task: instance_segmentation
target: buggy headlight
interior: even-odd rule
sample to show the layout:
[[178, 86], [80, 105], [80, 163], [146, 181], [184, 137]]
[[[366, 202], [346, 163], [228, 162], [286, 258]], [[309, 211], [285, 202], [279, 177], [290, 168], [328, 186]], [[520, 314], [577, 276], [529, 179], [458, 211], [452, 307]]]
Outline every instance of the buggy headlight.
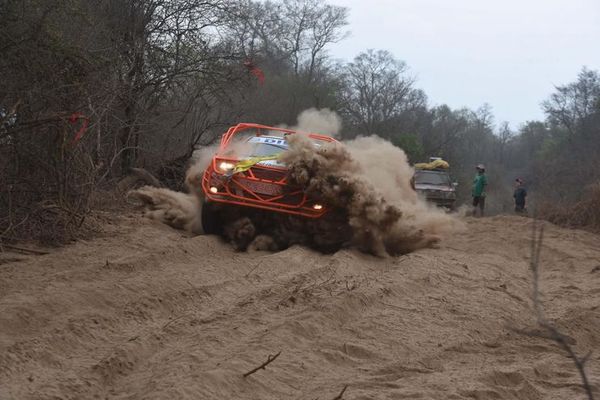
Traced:
[[222, 172], [228, 172], [232, 171], [235, 167], [235, 165], [234, 164], [229, 162], [223, 161], [218, 166], [219, 170]]

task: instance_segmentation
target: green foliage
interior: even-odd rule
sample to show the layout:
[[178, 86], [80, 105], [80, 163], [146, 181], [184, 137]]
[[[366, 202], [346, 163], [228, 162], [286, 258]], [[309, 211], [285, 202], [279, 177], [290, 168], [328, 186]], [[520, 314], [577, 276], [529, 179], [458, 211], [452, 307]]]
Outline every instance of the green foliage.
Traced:
[[403, 149], [407, 155], [411, 163], [418, 162], [426, 158], [425, 151], [422, 144], [417, 135], [413, 134], [402, 134], [400, 135], [393, 135], [391, 139], [392, 144]]

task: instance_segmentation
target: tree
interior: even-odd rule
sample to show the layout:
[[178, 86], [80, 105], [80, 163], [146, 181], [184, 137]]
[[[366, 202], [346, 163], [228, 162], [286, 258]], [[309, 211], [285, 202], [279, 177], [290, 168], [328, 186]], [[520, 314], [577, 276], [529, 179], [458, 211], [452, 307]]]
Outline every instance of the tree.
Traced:
[[597, 155], [600, 150], [600, 76], [598, 72], [583, 68], [574, 82], [556, 87], [556, 91], [543, 103], [543, 108], [547, 116], [547, 133], [539, 150], [535, 165], [537, 173], [540, 177], [540, 186], [544, 189], [548, 196], [558, 200], [567, 200], [572, 201], [578, 199], [586, 186], [600, 179], [600, 174], [597, 167]]
[[225, 29], [233, 39], [235, 45], [247, 58], [258, 59], [274, 72], [281, 73], [290, 68], [292, 74], [297, 77], [304, 77], [310, 84], [325, 60], [326, 47], [343, 39], [347, 34], [341, 30], [347, 25], [348, 8], [327, 4], [317, 0], [289, 0], [260, 2], [249, 0], [242, 0], [235, 3], [235, 12], [228, 13], [230, 23]]
[[566, 85], [556, 87], [556, 92], [551, 95], [550, 98], [543, 103], [543, 108], [546, 113], [550, 123], [566, 128], [572, 136], [578, 134], [588, 136], [592, 134], [598, 119], [600, 112], [600, 74], [596, 71], [583, 68], [579, 74], [577, 81]]
[[[62, 234], [77, 227], [89, 206], [89, 195], [103, 180], [128, 172], [129, 167], [141, 162], [156, 163], [164, 160], [168, 153], [161, 144], [175, 142], [183, 154], [189, 151], [189, 137], [199, 135], [228, 109], [225, 97], [243, 84], [241, 62], [225, 43], [214, 38], [227, 4], [224, 0], [103, 0], [95, 3], [85, 0], [6, 0], [0, 9], [0, 113], [0, 234], [7, 234], [16, 229], [60, 239]], [[82, 140], [73, 140], [79, 127], [69, 121], [80, 113], [89, 118], [90, 123]], [[190, 132], [181, 125], [198, 129]]]
[[404, 134], [397, 136], [393, 137], [391, 141], [394, 145], [404, 150], [407, 155], [410, 162], [415, 163], [425, 159], [425, 153], [423, 147], [418, 137], [414, 134]]
[[264, 71], [266, 78], [264, 84], [251, 87], [245, 94], [245, 98], [237, 105], [245, 118], [269, 124], [294, 123], [300, 112], [311, 107], [336, 109], [338, 80], [335, 71], [337, 66], [330, 62], [326, 53], [328, 46], [344, 38], [345, 34], [343, 29], [347, 23], [347, 9], [312, 0], [294, 0], [257, 2], [249, 0], [242, 0], [235, 3], [234, 12], [228, 13], [228, 23], [222, 28], [224, 36], [230, 40], [233, 49], [258, 66]]
[[462, 139], [460, 135], [463, 135], [468, 123], [467, 118], [459, 112], [453, 110], [446, 105], [440, 105], [429, 110], [429, 122], [426, 128], [423, 129], [421, 134], [425, 151], [432, 156], [440, 156], [446, 159], [450, 160], [454, 158], [454, 153]]
[[238, 59], [228, 48], [212, 42], [209, 30], [215, 30], [222, 22], [222, 16], [227, 4], [222, 0], [198, 0], [180, 1], [158, 0], [109, 0], [103, 10], [102, 20], [107, 21], [108, 28], [106, 34], [113, 45], [116, 78], [119, 83], [119, 96], [124, 122], [120, 128], [119, 139], [121, 158], [121, 170], [126, 171], [135, 164], [142, 134], [147, 133], [147, 114], [152, 113], [164, 105], [164, 100], [176, 94], [179, 99], [187, 99], [188, 105], [182, 105], [184, 109], [190, 109], [195, 100], [201, 98], [206, 105], [206, 97], [230, 84], [235, 78], [227, 62]]
[[407, 74], [408, 69], [405, 63], [394, 58], [391, 53], [381, 50], [377, 51], [369, 50], [358, 55], [354, 60], [345, 67], [343, 75], [344, 89], [342, 95], [342, 112], [346, 118], [355, 129], [362, 134], [368, 135], [377, 134], [383, 137], [389, 137], [402, 114], [407, 111], [425, 104], [426, 100], [423, 93], [414, 88], [414, 79]]
[[498, 155], [499, 161], [502, 165], [505, 161], [506, 150], [510, 140], [514, 137], [514, 133], [510, 130], [510, 124], [505, 120], [500, 126], [498, 133]]

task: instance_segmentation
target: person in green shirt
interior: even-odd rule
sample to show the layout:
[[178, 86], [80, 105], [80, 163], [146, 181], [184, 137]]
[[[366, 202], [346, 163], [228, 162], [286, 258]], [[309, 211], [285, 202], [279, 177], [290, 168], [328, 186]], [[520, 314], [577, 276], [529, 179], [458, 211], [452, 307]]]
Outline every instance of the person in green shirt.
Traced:
[[487, 184], [487, 178], [485, 174], [485, 166], [481, 164], [476, 166], [477, 174], [474, 179], [473, 184], [472, 190], [473, 204], [474, 209], [472, 214], [477, 217], [477, 207], [480, 211], [480, 216], [484, 216], [485, 198], [486, 196], [485, 191]]

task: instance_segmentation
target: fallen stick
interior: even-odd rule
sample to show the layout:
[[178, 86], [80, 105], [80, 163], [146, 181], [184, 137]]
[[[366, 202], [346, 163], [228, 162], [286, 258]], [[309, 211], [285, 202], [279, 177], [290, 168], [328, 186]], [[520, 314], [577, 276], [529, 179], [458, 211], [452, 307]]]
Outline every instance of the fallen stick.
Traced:
[[242, 376], [245, 378], [261, 369], [265, 369], [265, 367], [276, 359], [281, 353], [281, 351], [274, 355], [269, 355], [267, 361], [264, 362], [264, 363], [248, 372], [247, 372]]
[[44, 255], [49, 254], [49, 252], [32, 249], [16, 246], [7, 244], [3, 244], [0, 246], [17, 251], [28, 253], [36, 254], [39, 255]]
[[339, 394], [334, 398], [331, 400], [341, 400], [348, 386], [349, 385], [345, 385]]

